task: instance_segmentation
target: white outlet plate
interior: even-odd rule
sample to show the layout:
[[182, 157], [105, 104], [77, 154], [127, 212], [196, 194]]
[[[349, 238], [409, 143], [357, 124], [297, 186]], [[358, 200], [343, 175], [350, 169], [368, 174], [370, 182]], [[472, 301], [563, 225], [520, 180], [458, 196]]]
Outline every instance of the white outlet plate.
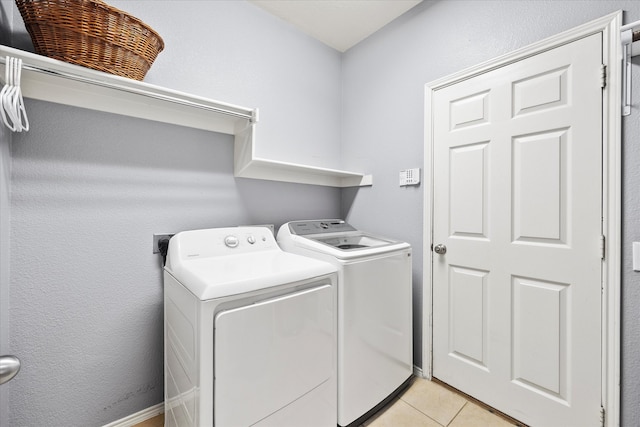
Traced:
[[411, 169], [401, 170], [399, 174], [399, 185], [402, 186], [418, 185], [420, 182], [420, 168], [413, 168]]

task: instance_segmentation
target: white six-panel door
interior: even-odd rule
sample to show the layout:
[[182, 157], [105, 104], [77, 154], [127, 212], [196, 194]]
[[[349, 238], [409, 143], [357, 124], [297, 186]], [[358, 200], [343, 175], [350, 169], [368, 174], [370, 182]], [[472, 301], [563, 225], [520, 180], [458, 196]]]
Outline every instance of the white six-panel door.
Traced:
[[598, 426], [600, 421], [601, 381], [602, 89], [601, 85], [602, 35], [596, 34], [433, 92], [433, 244], [446, 246], [446, 253], [433, 256], [433, 376], [532, 426]]

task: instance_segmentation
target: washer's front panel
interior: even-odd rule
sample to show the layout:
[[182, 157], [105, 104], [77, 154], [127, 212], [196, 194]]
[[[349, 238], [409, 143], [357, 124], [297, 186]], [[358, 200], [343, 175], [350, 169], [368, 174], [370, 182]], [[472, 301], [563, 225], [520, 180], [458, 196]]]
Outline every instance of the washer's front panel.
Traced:
[[387, 256], [344, 264], [339, 293], [339, 344], [338, 374], [339, 388], [338, 421], [341, 426], [349, 425], [383, 400], [412, 375], [413, 368], [412, 347], [412, 312], [411, 251], [406, 250]]
[[[214, 425], [219, 426], [250, 426], [285, 409], [295, 400], [330, 381], [335, 372], [335, 322], [334, 292], [331, 285], [327, 284], [318, 287], [274, 298], [262, 302], [220, 312], [215, 316], [214, 347]], [[325, 414], [324, 405], [333, 403], [317, 401], [318, 410], [305, 414], [304, 418], [285, 417], [288, 426], [324, 425], [329, 424], [313, 418], [312, 413]]]

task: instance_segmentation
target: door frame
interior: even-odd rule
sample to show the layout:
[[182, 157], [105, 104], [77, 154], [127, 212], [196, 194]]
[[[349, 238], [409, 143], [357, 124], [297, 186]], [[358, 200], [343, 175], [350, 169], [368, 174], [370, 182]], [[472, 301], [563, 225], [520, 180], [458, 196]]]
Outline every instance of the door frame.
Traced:
[[601, 314], [602, 318], [602, 365], [601, 369], [602, 391], [602, 406], [605, 412], [603, 421], [609, 426], [619, 426], [620, 414], [620, 346], [621, 230], [621, 53], [620, 30], [622, 23], [622, 10], [605, 16], [512, 52], [426, 84], [425, 89], [425, 127], [424, 174], [430, 181], [424, 186], [423, 251], [423, 268], [422, 377], [432, 379], [433, 323], [432, 295], [433, 289], [432, 252], [433, 237], [433, 115], [431, 106], [434, 92], [443, 88], [597, 33], [603, 33], [603, 62], [606, 67], [606, 85], [603, 90], [603, 136], [603, 191], [602, 195], [603, 231], [606, 243], [602, 274], [603, 293]]

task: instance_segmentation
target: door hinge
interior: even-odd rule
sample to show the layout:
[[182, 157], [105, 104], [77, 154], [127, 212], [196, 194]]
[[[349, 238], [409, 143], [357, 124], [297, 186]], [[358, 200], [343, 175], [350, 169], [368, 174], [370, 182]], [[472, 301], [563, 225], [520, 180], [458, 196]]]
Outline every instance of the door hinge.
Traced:
[[600, 412], [600, 425], [601, 427], [605, 427], [605, 419], [606, 421], [605, 412], [605, 408], [602, 406], [601, 405]]
[[606, 242], [605, 237], [606, 236], [602, 235], [600, 237], [600, 251], [601, 259], [604, 260], [605, 258], [606, 246]]
[[600, 82], [601, 88], [605, 88], [606, 87], [607, 69], [606, 65], [602, 64], [601, 65]]

